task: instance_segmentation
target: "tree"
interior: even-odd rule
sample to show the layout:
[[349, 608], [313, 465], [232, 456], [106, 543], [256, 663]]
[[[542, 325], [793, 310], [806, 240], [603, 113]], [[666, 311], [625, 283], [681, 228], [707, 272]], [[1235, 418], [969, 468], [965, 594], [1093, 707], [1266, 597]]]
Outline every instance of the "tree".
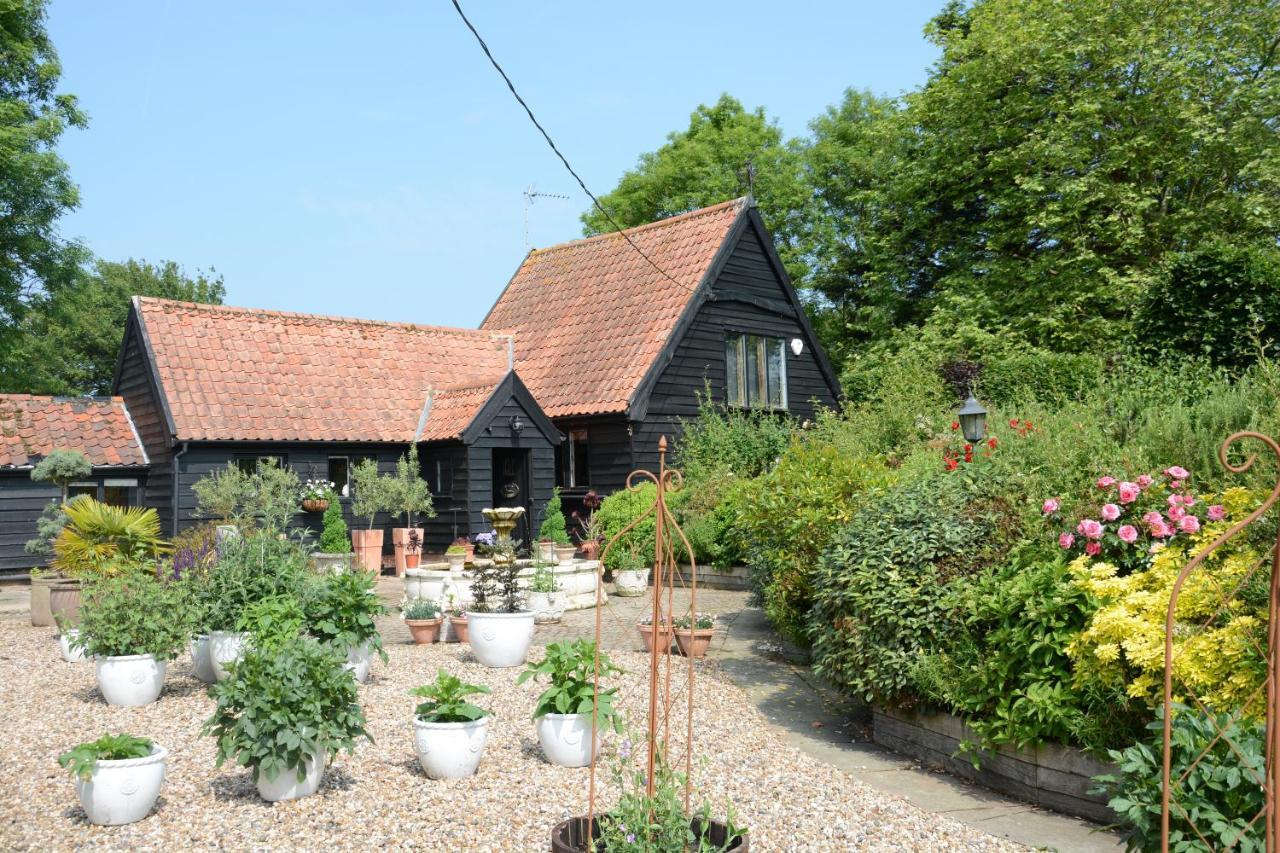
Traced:
[[68, 127], [86, 127], [87, 121], [73, 96], [55, 93], [62, 68], [45, 28], [47, 0], [0, 0], [0, 357], [7, 358], [14, 339], [14, 324], [21, 320], [28, 298], [53, 282], [67, 278], [81, 257], [82, 249], [61, 239], [56, 230], [57, 218], [78, 205], [78, 190], [69, 177], [66, 163], [54, 152], [57, 141]]
[[109, 393], [132, 297], [136, 295], [220, 304], [226, 292], [222, 279], [213, 269], [189, 275], [172, 260], [153, 265], [143, 260], [129, 259], [123, 262], [97, 261], [92, 268], [82, 268], [70, 282], [56, 285], [33, 300], [23, 322], [19, 326], [20, 336], [13, 351], [0, 367], [0, 387], [3, 391], [67, 395]]
[[32, 480], [38, 482], [51, 482], [59, 487], [61, 494], [61, 503], [66, 504], [70, 484], [91, 476], [93, 467], [91, 461], [80, 451], [73, 450], [55, 449], [34, 466], [30, 475]]
[[[637, 167], [623, 175], [616, 188], [599, 199], [621, 228], [633, 227], [744, 195], [750, 190], [759, 203], [760, 211], [778, 243], [779, 252], [794, 281], [804, 281], [808, 268], [801, 236], [806, 230], [801, 219], [809, 212], [799, 146], [785, 142], [780, 127], [760, 108], [748, 112], [737, 99], [725, 94], [712, 106], [700, 105], [691, 116], [688, 129], [671, 133], [658, 151], [641, 154]], [[597, 234], [614, 230], [606, 218], [594, 208], [582, 215], [585, 234]], [[755, 176], [748, 178], [749, 163]]]

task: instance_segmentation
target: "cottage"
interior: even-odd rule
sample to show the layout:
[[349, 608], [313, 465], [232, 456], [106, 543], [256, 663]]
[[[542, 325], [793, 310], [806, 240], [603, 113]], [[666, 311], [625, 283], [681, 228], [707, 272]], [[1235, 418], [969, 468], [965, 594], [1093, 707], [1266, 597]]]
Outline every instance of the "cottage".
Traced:
[[[425, 528], [426, 547], [438, 551], [454, 537], [484, 530], [483, 506], [522, 505], [529, 511], [521, 538], [536, 530], [553, 486], [561, 486], [571, 508], [589, 489], [605, 494], [622, 487], [629, 470], [655, 465], [658, 436], [679, 437], [682, 420], [696, 417], [700, 392], [722, 404], [812, 416], [817, 406], [834, 406], [839, 386], [751, 199], [739, 199], [639, 227], [530, 252], [478, 329], [458, 329], [135, 298], [125, 331], [114, 388], [119, 409], [131, 416], [145, 458], [130, 500], [156, 509], [166, 530], [174, 532], [197, 521], [193, 483], [229, 463], [250, 468], [269, 458], [293, 468], [302, 478], [329, 479], [349, 495], [349, 472], [358, 459], [373, 458], [387, 472], [414, 441], [439, 514]], [[302, 514], [297, 522], [318, 530], [320, 518]]]

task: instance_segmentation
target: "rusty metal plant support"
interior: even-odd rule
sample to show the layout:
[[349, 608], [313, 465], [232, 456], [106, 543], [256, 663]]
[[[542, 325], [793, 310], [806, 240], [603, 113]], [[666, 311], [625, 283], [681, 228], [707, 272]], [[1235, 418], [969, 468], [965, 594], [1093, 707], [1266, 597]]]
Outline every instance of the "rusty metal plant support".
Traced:
[[[1214, 738], [1177, 779], [1172, 779], [1172, 715], [1174, 711], [1174, 636], [1186, 637], [1197, 629], [1208, 627], [1229, 605], [1232, 598], [1270, 559], [1267, 648], [1254, 647], [1268, 661], [1265, 682], [1229, 719], [1228, 725], [1238, 719], [1265, 685], [1266, 693], [1265, 736], [1265, 777], [1256, 779], [1264, 794], [1264, 806], [1250, 821], [1249, 828], [1264, 818], [1266, 850], [1275, 853], [1280, 837], [1280, 816], [1275, 808], [1280, 787], [1280, 733], [1276, 728], [1280, 715], [1280, 693], [1277, 676], [1280, 663], [1280, 534], [1267, 555], [1255, 563], [1231, 591], [1218, 588], [1222, 603], [1204, 623], [1192, 625], [1177, 622], [1177, 607], [1180, 594], [1186, 582], [1216, 550], [1267, 512], [1280, 497], [1280, 479], [1265, 500], [1246, 517], [1230, 527], [1184, 566], [1175, 580], [1166, 616], [1164, 658], [1162, 804], [1161, 823], [1161, 850], [1167, 853], [1169, 846], [1171, 809], [1177, 808], [1207, 849], [1214, 849], [1173, 795], [1173, 786], [1180, 784], [1220, 740], [1241, 759], [1242, 772], [1246, 763], [1224, 730], [1198, 697], [1188, 691], [1189, 700], [1207, 716], [1217, 731]], [[1219, 448], [1219, 461], [1232, 473], [1242, 473], [1251, 468], [1258, 454], [1251, 454], [1239, 465], [1228, 460], [1228, 450], [1238, 441], [1249, 439], [1260, 441], [1280, 460], [1280, 445], [1271, 437], [1253, 431], [1240, 431], [1229, 436]]]
[[[659, 640], [663, 625], [674, 625], [673, 594], [678, 543], [691, 562], [689, 615], [697, 615], [697, 567], [692, 548], [667, 505], [667, 493], [681, 489], [684, 481], [679, 471], [666, 467], [667, 440], [664, 435], [658, 441], [658, 469], [656, 473], [645, 470], [635, 470], [628, 476], [626, 488], [637, 493], [646, 481], [656, 485], [656, 498], [652, 505], [609, 540], [599, 558], [595, 620], [595, 688], [599, 692], [599, 659], [602, 636], [603, 590], [603, 567], [608, 554], [617, 542], [644, 520], [652, 515], [655, 527], [655, 541], [650, 610], [654, 632], [649, 658], [647, 726], [646, 793], [650, 798], [654, 795], [658, 756], [669, 756], [670, 736], [669, 720], [672, 707], [672, 658], [669, 641], [665, 646]], [[688, 814], [692, 784], [692, 766], [695, 666], [691, 654], [687, 658], [686, 727], [683, 757], [685, 766], [684, 805]], [[596, 758], [593, 753], [590, 769], [587, 825], [591, 827], [595, 814], [596, 782]], [[598, 720], [598, 707], [593, 699], [593, 732]]]

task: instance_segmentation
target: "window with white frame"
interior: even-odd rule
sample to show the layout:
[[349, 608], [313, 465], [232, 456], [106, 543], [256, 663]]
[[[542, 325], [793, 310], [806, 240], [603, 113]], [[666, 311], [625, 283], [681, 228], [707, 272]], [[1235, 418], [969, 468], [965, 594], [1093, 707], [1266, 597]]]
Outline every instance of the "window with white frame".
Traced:
[[743, 333], [729, 332], [725, 340], [726, 376], [726, 402], [730, 406], [787, 409], [785, 341], [783, 339]]

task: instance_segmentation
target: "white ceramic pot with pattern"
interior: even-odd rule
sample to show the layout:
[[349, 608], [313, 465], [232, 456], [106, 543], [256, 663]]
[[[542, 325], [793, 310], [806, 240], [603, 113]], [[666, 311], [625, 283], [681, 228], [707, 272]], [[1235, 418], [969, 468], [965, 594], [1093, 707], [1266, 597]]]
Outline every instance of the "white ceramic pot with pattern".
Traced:
[[231, 673], [227, 666], [237, 661], [243, 656], [248, 638], [248, 633], [214, 631], [209, 634], [209, 655], [213, 672], [217, 681], [223, 680]]
[[484, 665], [494, 668], [505, 668], [523, 665], [535, 631], [534, 613], [530, 611], [511, 613], [484, 613], [469, 611], [468, 616], [468, 630], [470, 644], [477, 660]]
[[414, 717], [415, 743], [419, 762], [427, 776], [432, 779], [456, 779], [468, 777], [476, 772], [486, 744], [489, 715], [476, 720], [467, 722], [426, 722]]
[[214, 669], [211, 655], [209, 634], [199, 634], [191, 639], [190, 648], [194, 672], [197, 678], [204, 683], [213, 683], [218, 680]]
[[141, 820], [150, 813], [158, 797], [165, 776], [167, 752], [165, 748], [153, 745], [151, 755], [141, 758], [113, 760], [97, 760], [89, 780], [74, 779], [77, 795], [90, 823], [97, 825], [123, 825]]
[[95, 659], [97, 680], [102, 694], [109, 705], [135, 707], [150, 704], [157, 699], [163, 687], [167, 663], [156, 659], [152, 654], [100, 657]]
[[616, 571], [614, 577], [616, 595], [631, 597], [643, 595], [648, 587], [650, 569], [642, 569], [638, 570], [624, 570]]
[[537, 718], [535, 722], [538, 738], [545, 756], [553, 764], [566, 767], [585, 767], [591, 763], [594, 752], [598, 752], [601, 740], [598, 731], [592, 738], [593, 728], [590, 714], [560, 714], [548, 713]]
[[316, 792], [322, 782], [327, 763], [326, 757], [312, 755], [307, 757], [304, 764], [304, 778], [299, 782], [297, 768], [289, 768], [281, 770], [274, 779], [268, 779], [265, 773], [259, 771], [256, 785], [261, 798], [269, 802], [275, 802], [308, 796]]
[[62, 631], [57, 638], [62, 659], [66, 662], [80, 662], [84, 660], [85, 656], [83, 648], [73, 645], [73, 641], [78, 637], [79, 629], [71, 628]]
[[373, 650], [370, 642], [366, 641], [358, 646], [349, 648], [347, 652], [347, 660], [343, 667], [352, 672], [357, 682], [362, 684], [367, 682], [370, 674], [373, 655]]
[[560, 621], [565, 609], [564, 598], [563, 594], [558, 592], [544, 592], [530, 591], [527, 595], [528, 607], [534, 614], [535, 623], [540, 624], [554, 623]]

